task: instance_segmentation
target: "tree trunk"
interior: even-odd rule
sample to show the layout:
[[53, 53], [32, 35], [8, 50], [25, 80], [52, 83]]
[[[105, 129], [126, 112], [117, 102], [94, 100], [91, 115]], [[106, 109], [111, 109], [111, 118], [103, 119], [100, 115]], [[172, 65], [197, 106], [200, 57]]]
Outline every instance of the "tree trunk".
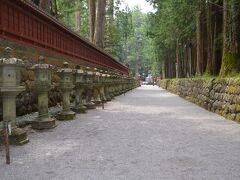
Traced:
[[176, 66], [175, 64], [176, 72], [176, 78], [179, 78], [179, 43], [177, 39], [176, 44]]
[[53, 0], [53, 6], [54, 8], [52, 10], [53, 13], [56, 18], [58, 18], [58, 13], [57, 0]]
[[80, 34], [81, 28], [81, 12], [80, 8], [81, 8], [80, 0], [78, 0], [76, 3], [77, 11], [76, 9], [75, 16], [75, 28], [77, 33]]
[[58, 9], [57, 4], [57, 0], [54, 0], [54, 9], [56, 17], [58, 16]]
[[94, 42], [94, 34], [95, 28], [96, 12], [96, 0], [88, 0], [88, 4], [89, 16], [89, 28], [90, 32], [89, 37], [90, 35], [89, 40], [92, 42]]
[[[179, 75], [180, 77], [184, 77], [185, 76], [184, 69], [184, 54], [182, 48], [183, 47], [179, 45], [179, 73], [180, 71]], [[181, 40], [180, 43], [182, 43]]]
[[96, 19], [95, 24], [94, 39], [94, 43], [99, 47], [103, 49], [104, 43], [104, 24], [105, 14], [106, 0], [98, 0], [96, 6]]
[[124, 47], [124, 58], [123, 62], [126, 63], [127, 62], [128, 50], [128, 42], [126, 39], [124, 43], [125, 44]]
[[76, 31], [79, 35], [80, 34], [81, 24], [81, 18], [80, 11], [77, 10], [75, 13], [75, 25]]
[[217, 68], [216, 53], [216, 47], [217, 41], [216, 43], [217, 39], [217, 19], [215, 15], [214, 19], [214, 23], [213, 38], [213, 48], [212, 53], [213, 51], [212, 58], [212, 73], [213, 75], [217, 75]]
[[40, 0], [39, 5], [39, 7], [47, 12], [50, 12], [50, 4], [51, 0]]
[[140, 60], [140, 48], [137, 44], [136, 51], [136, 64], [135, 69], [136, 67], [135, 72], [135, 77], [137, 80], [139, 76], [139, 72]]
[[214, 18], [214, 23], [215, 21], [214, 30], [214, 48], [213, 53], [214, 51], [213, 58], [213, 74], [217, 76], [219, 74], [222, 62], [222, 58], [223, 42], [222, 33], [223, 35], [223, 2], [222, 0], [217, 2], [217, 6], [213, 6], [214, 8], [214, 13], [215, 11]]
[[105, 28], [104, 40], [105, 38], [104, 46], [105, 52], [106, 50], [108, 52], [112, 54], [116, 53], [114, 51], [115, 44], [114, 39], [114, 35], [112, 29], [114, 26], [114, 0], [108, 0], [107, 3], [107, 9], [106, 7], [107, 11], [105, 16], [106, 18], [105, 25], [104, 30]]
[[240, 48], [240, 1], [238, 0], [232, 0], [232, 20], [233, 24], [232, 31], [232, 47], [233, 53], [237, 56], [237, 60], [239, 60]]
[[224, 10], [223, 21], [223, 51], [222, 64], [220, 72], [220, 76], [222, 77], [231, 75], [235, 74], [239, 72], [239, 68], [240, 50], [240, 39], [239, 35], [240, 27], [239, 28], [240, 22], [240, 10], [239, 6], [240, 4], [239, 0], [235, 0], [231, 1], [227, 0], [224, 0], [223, 6]]
[[192, 50], [189, 42], [188, 49], [187, 48], [188, 52], [188, 56], [189, 70], [189, 76], [192, 77]]
[[166, 64], [164, 60], [162, 63], [162, 78], [165, 79], [166, 79]]
[[196, 71], [196, 75], [201, 75], [203, 71], [203, 42], [202, 25], [202, 2], [200, 2], [198, 6], [199, 6], [198, 9], [196, 16], [196, 28], [197, 50], [197, 62]]
[[39, 6], [40, 0], [32, 0], [32, 2], [38, 6]]
[[189, 77], [189, 62], [188, 51], [187, 44], [186, 42], [184, 49], [184, 55], [185, 59], [184, 57], [185, 61], [185, 66], [184, 64], [185, 68], [185, 75], [188, 79]]
[[214, 52], [213, 51], [214, 47], [213, 49], [214, 43], [213, 45], [214, 39], [213, 39], [214, 37], [214, 29], [213, 31], [214, 25], [212, 21], [212, 13], [213, 15], [212, 9], [212, 5], [210, 0], [207, 4], [207, 64], [205, 72], [209, 74], [213, 74], [213, 56]]

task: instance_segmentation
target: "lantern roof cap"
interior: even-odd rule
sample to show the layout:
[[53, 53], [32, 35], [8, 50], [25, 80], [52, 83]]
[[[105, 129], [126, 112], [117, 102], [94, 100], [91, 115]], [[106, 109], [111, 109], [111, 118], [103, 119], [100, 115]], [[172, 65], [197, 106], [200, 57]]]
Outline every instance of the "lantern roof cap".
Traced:
[[38, 64], [33, 65], [31, 69], [51, 69], [53, 66], [49, 64], [46, 64], [45, 61], [45, 57], [43, 56], [39, 56], [38, 60]]
[[74, 71], [70, 68], [69, 67], [69, 63], [68, 62], [64, 62], [63, 65], [63, 67], [56, 72], [61, 73], [71, 73]]
[[21, 59], [20, 59], [13, 57], [13, 49], [9, 47], [6, 47], [3, 52], [3, 56], [4, 57], [0, 58], [0, 66], [5, 65], [11, 65], [20, 66], [24, 66], [25, 64], [23, 60]]
[[80, 65], [76, 65], [75, 68], [75, 73], [78, 74], [83, 74], [84, 72], [84, 71], [81, 67]]

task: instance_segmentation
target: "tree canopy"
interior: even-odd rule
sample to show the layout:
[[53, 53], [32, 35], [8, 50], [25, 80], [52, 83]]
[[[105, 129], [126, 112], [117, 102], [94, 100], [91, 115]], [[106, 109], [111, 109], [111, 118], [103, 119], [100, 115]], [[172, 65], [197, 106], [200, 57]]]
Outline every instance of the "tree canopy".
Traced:
[[160, 76], [163, 78], [190, 77], [204, 75], [216, 76], [220, 75], [221, 77], [235, 75], [239, 74], [240, 68], [240, 0], [147, 0], [157, 11], [146, 14], [137, 6], [131, 10], [120, 0], [40, 0], [35, 2], [40, 6], [51, 12], [55, 17], [64, 22], [67, 26], [109, 53], [116, 57], [120, 62], [129, 64], [132, 74], [137, 76], [141, 75], [144, 76], [151, 72], [155, 76]]

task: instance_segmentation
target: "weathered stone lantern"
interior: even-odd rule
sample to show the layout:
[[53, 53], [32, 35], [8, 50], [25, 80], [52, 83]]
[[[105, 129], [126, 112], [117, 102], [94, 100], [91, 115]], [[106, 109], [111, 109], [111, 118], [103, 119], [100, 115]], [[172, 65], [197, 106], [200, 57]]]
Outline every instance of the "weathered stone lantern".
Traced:
[[116, 74], [115, 77], [115, 83], [116, 81], [115, 89], [116, 95], [120, 95], [121, 93], [121, 76], [118, 74]]
[[100, 70], [100, 79], [99, 77], [100, 85], [100, 97], [102, 102], [107, 102], [107, 100], [105, 94], [105, 88], [106, 78], [106, 74], [103, 73], [103, 70]]
[[52, 65], [46, 64], [43, 56], [40, 56], [39, 59], [38, 64], [34, 65], [32, 68], [35, 74], [35, 79], [34, 88], [35, 90], [38, 94], [38, 118], [32, 121], [32, 128], [37, 129], [48, 129], [53, 128], [56, 126], [55, 123], [55, 119], [49, 117], [48, 104], [48, 93], [52, 86], [51, 85], [51, 73]]
[[117, 90], [118, 90], [117, 88], [118, 86], [117, 87], [118, 83], [119, 78], [118, 80], [117, 75], [116, 73], [113, 73], [112, 77], [113, 83], [113, 87], [112, 85], [113, 91], [113, 96], [117, 96], [118, 94]]
[[115, 94], [114, 91], [115, 84], [114, 80], [115, 76], [114, 78], [114, 74], [115, 73], [111, 72], [109, 74], [109, 97], [110, 95], [111, 99], [114, 99]]
[[111, 91], [111, 78], [110, 80], [111, 77], [108, 71], [105, 71], [106, 75], [105, 73], [105, 78], [104, 85], [105, 83], [104, 90], [107, 101], [111, 101], [111, 99], [112, 99], [110, 95]]
[[2, 97], [3, 113], [3, 121], [5, 125], [10, 123], [11, 127], [10, 144], [21, 145], [26, 143], [29, 141], [27, 137], [27, 132], [22, 129], [17, 127], [16, 120], [16, 96], [21, 92], [25, 90], [25, 87], [20, 85], [21, 78], [20, 75], [20, 67], [24, 66], [24, 62], [21, 60], [13, 57], [12, 54], [12, 49], [8, 47], [4, 49], [4, 56], [0, 60], [0, 92]]
[[92, 85], [93, 83], [93, 79], [94, 75], [93, 72], [92, 72], [90, 67], [86, 67], [86, 78], [85, 76], [86, 80], [85, 80], [88, 85]]
[[127, 91], [127, 85], [128, 81], [127, 80], [127, 76], [125, 74], [123, 77], [123, 93], [126, 93]]
[[86, 70], [86, 84], [87, 82], [86, 88], [87, 92], [86, 97], [86, 104], [85, 104], [88, 109], [94, 109], [96, 108], [93, 97], [93, 88], [94, 74], [91, 70], [90, 67], [87, 67]]
[[94, 79], [93, 84], [94, 82], [93, 86], [94, 92], [94, 102], [97, 106], [98, 105], [102, 103], [100, 96], [100, 87], [101, 89], [100, 76], [101, 75], [98, 71], [97, 68], [94, 68]]
[[117, 83], [118, 81], [117, 87], [117, 91], [118, 95], [124, 94], [123, 93], [123, 76], [122, 78], [121, 74], [117, 74]]
[[58, 72], [60, 79], [60, 88], [63, 94], [62, 93], [63, 98], [62, 103], [62, 111], [57, 115], [57, 119], [60, 120], [70, 120], [74, 119], [75, 115], [75, 112], [71, 111], [70, 106], [70, 94], [74, 87], [73, 82], [73, 71], [69, 66], [67, 62], [64, 62], [63, 67]]
[[74, 78], [75, 92], [75, 105], [72, 110], [77, 113], [85, 113], [87, 108], [87, 107], [83, 105], [82, 94], [84, 90], [85, 83], [84, 72], [80, 67], [78, 64], [75, 68]]

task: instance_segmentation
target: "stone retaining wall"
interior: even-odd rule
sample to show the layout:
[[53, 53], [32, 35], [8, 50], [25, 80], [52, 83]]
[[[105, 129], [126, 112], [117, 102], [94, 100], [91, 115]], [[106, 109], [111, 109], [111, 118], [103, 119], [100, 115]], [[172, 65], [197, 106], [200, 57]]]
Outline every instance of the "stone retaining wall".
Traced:
[[159, 86], [186, 99], [208, 110], [216, 113], [228, 119], [240, 122], [240, 78], [227, 78], [223, 79], [177, 79], [161, 80]]

